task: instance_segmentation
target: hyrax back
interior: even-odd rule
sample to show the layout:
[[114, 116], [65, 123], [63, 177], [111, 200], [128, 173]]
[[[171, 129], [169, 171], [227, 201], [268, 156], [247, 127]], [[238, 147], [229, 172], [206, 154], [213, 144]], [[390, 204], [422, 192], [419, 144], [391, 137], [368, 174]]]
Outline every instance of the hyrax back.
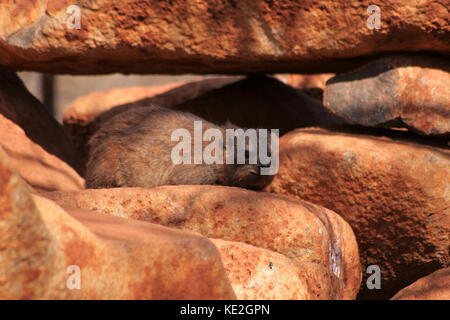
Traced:
[[171, 141], [172, 132], [177, 129], [184, 128], [190, 132], [192, 139], [191, 151], [194, 151], [194, 121], [202, 121], [203, 132], [210, 128], [216, 128], [220, 130], [225, 138], [225, 127], [218, 126], [204, 120], [192, 114], [159, 107], [158, 106], [134, 108], [119, 114], [105, 122], [101, 126], [89, 141], [89, 155], [86, 174], [86, 188], [137, 187], [150, 187], [162, 185], [190, 185], [217, 184], [257, 189], [262, 188], [269, 183], [272, 177], [260, 175], [260, 165], [217, 164], [175, 164], [171, 159], [172, 149], [179, 141]]

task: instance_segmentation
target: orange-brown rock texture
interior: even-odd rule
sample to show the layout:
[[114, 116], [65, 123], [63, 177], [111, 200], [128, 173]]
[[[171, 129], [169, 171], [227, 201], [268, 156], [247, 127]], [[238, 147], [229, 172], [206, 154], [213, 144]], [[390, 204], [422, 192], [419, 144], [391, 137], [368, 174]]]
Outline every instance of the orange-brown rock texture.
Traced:
[[[297, 296], [302, 297], [337, 299], [354, 299], [360, 284], [361, 274], [357, 245], [352, 230], [342, 218], [330, 210], [302, 201], [268, 193], [260, 193], [238, 188], [215, 186], [165, 186], [153, 188], [132, 188], [102, 189], [60, 192], [51, 192], [44, 195], [65, 208], [85, 209], [103, 213], [156, 223], [166, 226], [198, 232], [206, 237], [245, 243], [257, 247], [277, 252], [303, 265], [299, 270], [306, 268], [312, 273], [310, 278], [313, 284], [306, 284], [303, 276], [295, 280], [312, 289]], [[252, 250], [255, 260], [269, 256], [266, 252]], [[296, 263], [283, 262], [290, 271]], [[255, 270], [259, 268], [254, 261], [248, 260]], [[244, 293], [258, 297], [258, 291]], [[317, 293], [317, 286], [321, 286], [324, 292]], [[284, 290], [280, 288], [272, 294], [280, 294]], [[287, 261], [278, 256], [273, 256], [278, 261]], [[285, 294], [295, 294], [295, 289]], [[240, 286], [249, 285], [244, 281]], [[238, 296], [243, 297], [241, 291]]]
[[84, 181], [76, 171], [80, 168], [77, 154], [73, 145], [67, 134], [59, 123], [53, 118], [42, 104], [29, 93], [21, 81], [13, 71], [0, 70], [0, 146], [4, 148], [22, 177], [34, 188], [41, 190], [66, 190], [83, 189]]
[[[154, 224], [115, 217], [92, 212], [74, 212], [70, 215], [50, 200], [36, 196], [32, 196], [29, 189], [16, 172], [6, 154], [0, 148], [0, 299], [234, 299], [235, 295], [230, 284], [216, 247], [208, 239], [189, 232], [170, 229]], [[71, 288], [70, 266], [78, 266], [80, 274], [80, 288], [76, 289]]]
[[[20, 0], [16, 1], [3, 1], [0, 5], [0, 64], [18, 69], [38, 70], [48, 72], [80, 74], [117, 72], [146, 73], [238, 73], [261, 72], [265, 73], [286, 72], [336, 72], [355, 67], [356, 59], [387, 52], [400, 51], [431, 51], [446, 54], [450, 51], [449, 1], [421, 0], [417, 1], [401, 0], [325, 1], [261, 0], [253, 1], [201, 0], [193, 2], [185, 0], [164, 1], [148, 0], [85, 0], [76, 2], [80, 9], [80, 26], [73, 25], [76, 13], [66, 11], [75, 2], [66, 0]], [[379, 5], [381, 13], [381, 29], [371, 29], [366, 25], [370, 14], [367, 9], [371, 5]]]
[[251, 300], [263, 299], [268, 300], [316, 300], [337, 298], [342, 290], [342, 284], [337, 277], [333, 275], [329, 269], [315, 263], [300, 262], [273, 251], [252, 246], [244, 243], [212, 239], [218, 248], [232, 286], [238, 299]]
[[416, 281], [409, 286], [399, 291], [391, 300], [450, 300], [450, 266], [449, 268], [441, 269], [435, 272]]
[[331, 112], [352, 123], [367, 126], [404, 127], [421, 134], [444, 135], [450, 137], [450, 64], [449, 59], [417, 55], [396, 55], [382, 58], [353, 71], [335, 76], [327, 82], [324, 94], [324, 106]]
[[280, 139], [280, 166], [278, 174], [267, 188], [269, 192], [279, 193], [306, 200], [330, 209], [341, 215], [353, 228], [359, 245], [363, 275], [370, 276], [365, 272], [368, 265], [379, 265], [381, 272], [381, 289], [369, 290], [366, 286], [366, 280], [363, 280], [359, 298], [390, 298], [399, 290], [421, 277], [440, 268], [449, 266], [450, 228], [450, 150], [413, 142], [399, 135], [394, 138], [364, 134], [353, 134], [312, 128], [297, 130], [287, 134]]

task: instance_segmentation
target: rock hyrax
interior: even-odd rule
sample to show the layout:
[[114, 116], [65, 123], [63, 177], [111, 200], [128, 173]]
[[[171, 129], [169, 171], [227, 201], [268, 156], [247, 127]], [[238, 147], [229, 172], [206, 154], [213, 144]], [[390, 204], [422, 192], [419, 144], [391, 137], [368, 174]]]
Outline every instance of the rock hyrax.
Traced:
[[[268, 175], [261, 175], [261, 169], [270, 165], [262, 165], [258, 158], [257, 164], [249, 164], [249, 147], [246, 138], [245, 154], [246, 160], [245, 164], [226, 164], [226, 142], [223, 143], [223, 164], [208, 163], [194, 164], [193, 159], [191, 164], [175, 164], [171, 157], [173, 148], [177, 145], [179, 141], [172, 141], [172, 134], [174, 130], [182, 128], [188, 130], [191, 136], [192, 155], [194, 151], [194, 121], [201, 121], [203, 132], [210, 128], [220, 129], [225, 140], [226, 135], [225, 130], [229, 128], [238, 129], [230, 124], [218, 126], [192, 114], [155, 106], [137, 107], [119, 114], [104, 122], [90, 139], [89, 144], [90, 151], [87, 164], [86, 179], [86, 188], [137, 187], [150, 187], [162, 185], [193, 185], [216, 184], [254, 189], [261, 189], [269, 183], [274, 176]], [[270, 158], [270, 134], [267, 146], [267, 154]], [[212, 141], [202, 142], [202, 149]], [[234, 152], [238, 144], [235, 143]]]

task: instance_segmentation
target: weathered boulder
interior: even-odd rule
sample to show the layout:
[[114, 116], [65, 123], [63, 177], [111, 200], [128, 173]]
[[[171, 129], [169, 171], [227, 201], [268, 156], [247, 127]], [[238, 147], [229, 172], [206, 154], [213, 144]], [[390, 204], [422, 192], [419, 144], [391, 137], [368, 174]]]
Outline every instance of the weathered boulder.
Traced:
[[[339, 214], [352, 226], [359, 244], [362, 268], [364, 272], [369, 265], [379, 265], [381, 272], [381, 290], [370, 290], [366, 288], [364, 279], [359, 298], [390, 298], [393, 294], [413, 281], [438, 269], [450, 265], [449, 249], [450, 243], [450, 195], [449, 191], [450, 171], [450, 150], [433, 146], [418, 144], [401, 137], [399, 132], [395, 139], [386, 137], [312, 129], [297, 130], [287, 134], [280, 139], [280, 168], [272, 183], [267, 187], [268, 191], [287, 195], [306, 200], [331, 209]], [[362, 273], [367, 277], [371, 274]]]
[[450, 63], [448, 58], [442, 58], [420, 55], [396, 55], [382, 58], [353, 71], [337, 75], [328, 81], [324, 93], [324, 106], [331, 112], [347, 120], [351, 123], [367, 126], [404, 127], [421, 134], [442, 135], [450, 136]]
[[[163, 186], [154, 188], [128, 188], [102, 189], [46, 193], [44, 196], [53, 200], [64, 208], [86, 209], [103, 213], [156, 223], [163, 225], [197, 232], [209, 238], [240, 242], [277, 252], [303, 264], [316, 264], [318, 269], [331, 271], [327, 275], [318, 272], [317, 277], [323, 280], [319, 285], [328, 290], [322, 293], [330, 298], [353, 299], [360, 284], [361, 277], [357, 244], [352, 231], [345, 221], [332, 211], [306, 202], [277, 195], [256, 192], [238, 188], [218, 186]], [[335, 285], [335, 276], [339, 279], [340, 285]]]
[[450, 266], [449, 268], [441, 269], [435, 272], [416, 281], [412, 284], [405, 288], [399, 291], [391, 300], [450, 300]]
[[[29, 189], [16, 172], [7, 156], [0, 148], [0, 299], [231, 299], [235, 297], [227, 277], [217, 249], [208, 239], [189, 232], [170, 229], [158, 225], [89, 212], [72, 213], [73, 217], [50, 200], [36, 196], [31, 196]], [[77, 286], [76, 275], [80, 275], [79, 290], [70, 286]]]
[[[2, 65], [20, 69], [37, 70], [47, 72], [83, 74], [121, 72], [131, 73], [231, 73], [336, 72], [353, 68], [357, 62], [353, 59], [386, 52], [403, 51], [431, 51], [445, 53], [450, 52], [448, 1], [421, 0], [412, 2], [408, 0], [364, 1], [305, 1], [283, 0], [278, 1], [260, 0], [255, 1], [199, 0], [194, 2], [183, 0], [166, 1], [118, 0], [85, 1], [78, 3], [80, 13], [71, 10], [75, 2], [66, 0], [32, 1], [21, 0], [0, 3], [0, 60]], [[380, 29], [369, 28], [367, 19], [377, 13], [367, 9], [377, 3], [380, 11]]]
[[[87, 143], [90, 137], [102, 123], [115, 116], [130, 109], [153, 104], [182, 111], [190, 112], [211, 122], [222, 125], [228, 121], [245, 128], [257, 128], [280, 129], [280, 135], [299, 127], [317, 125], [342, 124], [342, 120], [326, 111], [320, 102], [310, 97], [301, 91], [291, 87], [274, 78], [261, 76], [241, 79], [236, 77], [228, 77], [208, 79], [191, 82], [150, 98], [139, 100], [110, 109], [98, 115], [96, 111], [86, 113], [86, 108], [76, 100], [65, 113], [64, 124], [76, 142], [80, 154], [85, 163], [89, 150]], [[105, 103], [108, 107], [98, 107], [94, 110], [106, 110], [109, 106], [109, 98], [110, 94], [106, 93]], [[90, 105], [82, 98], [84, 105]], [[77, 116], [82, 113], [90, 116]], [[77, 108], [84, 111], [76, 112]], [[126, 92], [126, 88], [119, 91]], [[92, 120], [94, 113], [96, 118]]]
[[79, 168], [78, 158], [74, 146], [60, 124], [54, 119], [40, 102], [30, 94], [15, 73], [0, 69], [0, 146], [4, 148], [22, 177], [33, 187], [39, 190], [72, 190], [84, 188], [84, 181], [77, 172]]
[[302, 263], [278, 253], [239, 242], [234, 242], [215, 239], [211, 239], [217, 246], [232, 286], [238, 299], [251, 300], [313, 300], [338, 299], [343, 288], [339, 288], [342, 284], [337, 277], [331, 274], [331, 270], [314, 263]]

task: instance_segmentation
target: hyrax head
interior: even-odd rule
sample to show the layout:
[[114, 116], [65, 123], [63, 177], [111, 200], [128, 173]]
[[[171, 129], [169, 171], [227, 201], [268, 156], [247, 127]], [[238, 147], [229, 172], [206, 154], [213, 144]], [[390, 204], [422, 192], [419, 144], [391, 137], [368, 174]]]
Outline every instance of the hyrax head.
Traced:
[[262, 189], [272, 181], [275, 173], [269, 170], [273, 164], [274, 160], [272, 152], [272, 144], [271, 142], [272, 138], [270, 134], [262, 135], [260, 130], [252, 129], [247, 129], [244, 134], [243, 129], [238, 129], [231, 133], [227, 133], [226, 138], [226, 142], [224, 145], [224, 157], [223, 174], [219, 176], [218, 183], [225, 185], [236, 186], [251, 189], [258, 190]]

